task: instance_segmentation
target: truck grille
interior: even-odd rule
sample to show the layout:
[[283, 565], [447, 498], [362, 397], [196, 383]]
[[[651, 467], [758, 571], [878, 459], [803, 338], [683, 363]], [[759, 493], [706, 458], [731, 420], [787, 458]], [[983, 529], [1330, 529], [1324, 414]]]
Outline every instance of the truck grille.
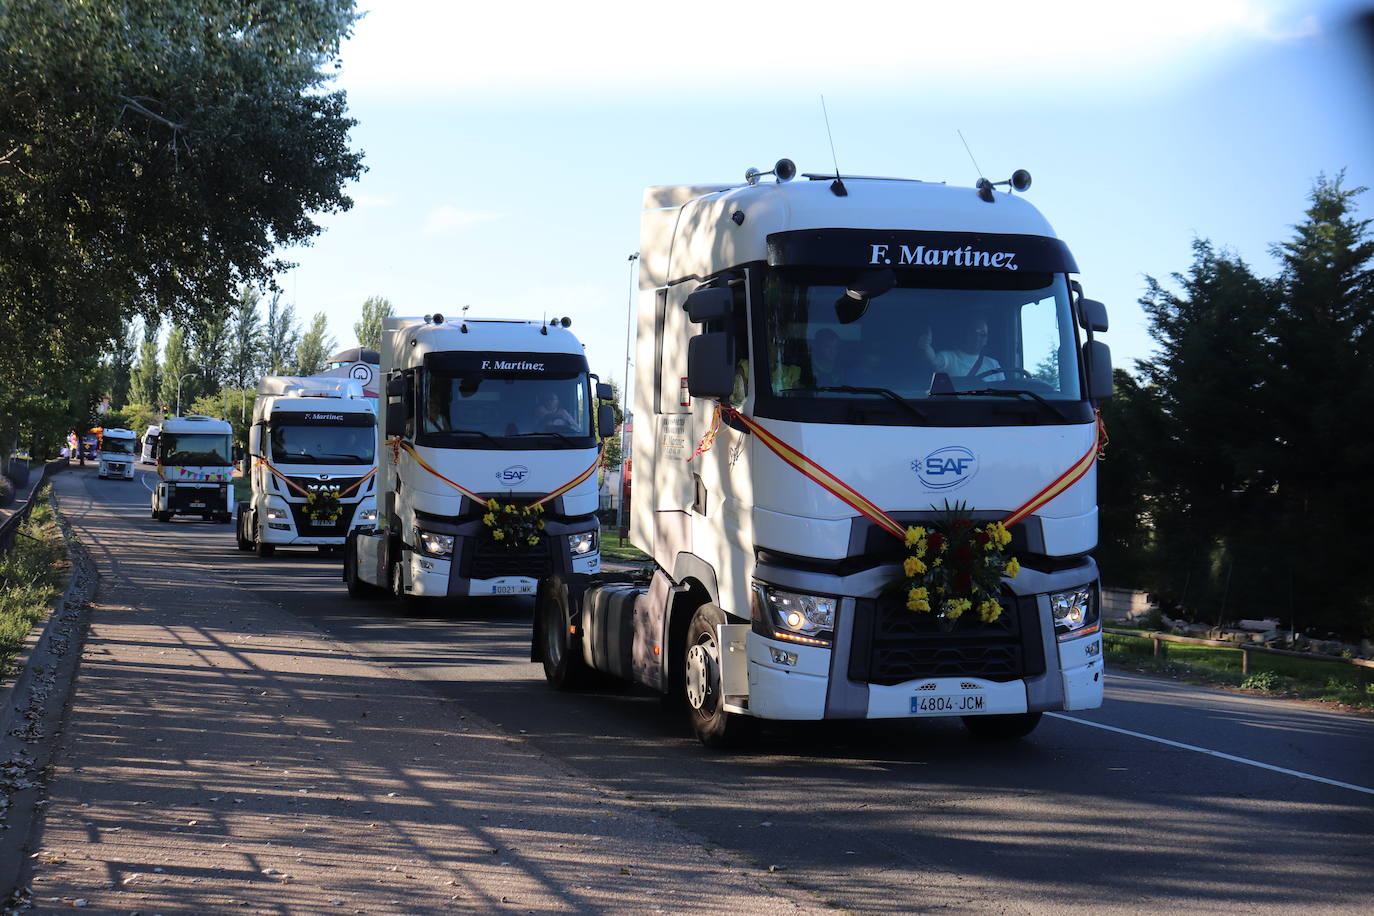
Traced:
[[540, 538], [538, 545], [512, 550], [497, 545], [482, 535], [473, 540], [468, 579], [487, 579], [505, 576], [526, 576], [541, 578], [552, 572], [548, 537]]
[[947, 677], [974, 677], [1000, 682], [1042, 674], [1046, 669], [1034, 598], [1019, 598], [1006, 592], [1002, 596], [1003, 615], [996, 621], [987, 625], [970, 612], [951, 624], [930, 614], [908, 611], [898, 594], [856, 602], [849, 677], [856, 682], [891, 685], [922, 678]]

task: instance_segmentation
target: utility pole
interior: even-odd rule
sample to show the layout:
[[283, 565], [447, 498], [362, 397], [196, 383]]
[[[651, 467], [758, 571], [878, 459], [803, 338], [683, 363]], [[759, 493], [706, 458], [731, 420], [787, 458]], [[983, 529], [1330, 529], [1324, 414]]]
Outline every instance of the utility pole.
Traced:
[[621, 461], [617, 507], [617, 531], [622, 547], [624, 542], [626, 510], [625, 501], [627, 463], [630, 457], [627, 452], [626, 429], [631, 414], [628, 406], [629, 400], [631, 362], [630, 358], [631, 332], [634, 315], [635, 293], [635, 271], [636, 263], [640, 256], [638, 251], [628, 256], [628, 262], [630, 266], [630, 283], [627, 308], [627, 325], [625, 359], [625, 369], [622, 385], [621, 397], [622, 403], [622, 422], [620, 431], [621, 453]]

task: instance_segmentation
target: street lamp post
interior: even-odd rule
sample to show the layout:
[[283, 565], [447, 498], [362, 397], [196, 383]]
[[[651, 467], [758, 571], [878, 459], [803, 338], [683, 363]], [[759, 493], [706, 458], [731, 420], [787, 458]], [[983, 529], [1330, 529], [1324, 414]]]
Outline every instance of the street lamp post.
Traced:
[[617, 502], [617, 534], [623, 547], [626, 514], [627, 508], [624, 504], [626, 461], [628, 457], [625, 450], [626, 438], [625, 426], [630, 414], [628, 407], [628, 397], [630, 386], [630, 371], [631, 367], [630, 352], [631, 330], [634, 313], [635, 297], [635, 263], [640, 257], [639, 251], [629, 255], [627, 259], [630, 269], [630, 281], [629, 302], [627, 308], [627, 328], [624, 377], [622, 383], [622, 422], [620, 431], [621, 457], [619, 492]]
[[190, 372], [179, 376], [178, 383], [176, 409], [176, 415], [181, 416], [181, 398], [182, 384], [185, 378], [191, 377], [195, 375], [195, 372]]

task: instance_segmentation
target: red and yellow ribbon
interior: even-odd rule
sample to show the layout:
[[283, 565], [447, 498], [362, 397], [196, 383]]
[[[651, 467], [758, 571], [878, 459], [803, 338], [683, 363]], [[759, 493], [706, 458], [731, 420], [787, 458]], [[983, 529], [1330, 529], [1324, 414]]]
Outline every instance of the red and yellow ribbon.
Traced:
[[[299, 485], [277, 469], [267, 460], [259, 457], [254, 459], [255, 463], [265, 468], [285, 484], [289, 488], [304, 498], [309, 498], [310, 494], [305, 488]], [[369, 472], [347, 488], [343, 490], [337, 495], [341, 498], [345, 498], [358, 488], [376, 473], [375, 466]]]
[[[708, 429], [689, 461], [709, 450], [714, 444], [722, 415], [739, 422], [755, 435], [761, 443], [787, 464], [895, 537], [906, 540], [906, 526], [901, 523], [826, 469], [774, 435], [756, 421], [733, 408], [718, 405]], [[1098, 411], [1096, 420], [1097, 436], [1088, 451], [1067, 470], [1001, 522], [1006, 528], [1023, 520], [1077, 482], [1103, 453], [1107, 443], [1105, 426]]]
[[[404, 450], [424, 469], [462, 494], [480, 504], [486, 505], [487, 499], [445, 476], [422, 458], [411, 444], [398, 436], [387, 441], [393, 449], [393, 463], [399, 463], [399, 453]], [[602, 463], [604, 452], [602, 445], [590, 466], [573, 478], [550, 493], [530, 504], [532, 506], [539, 506], [552, 501], [588, 479]]]

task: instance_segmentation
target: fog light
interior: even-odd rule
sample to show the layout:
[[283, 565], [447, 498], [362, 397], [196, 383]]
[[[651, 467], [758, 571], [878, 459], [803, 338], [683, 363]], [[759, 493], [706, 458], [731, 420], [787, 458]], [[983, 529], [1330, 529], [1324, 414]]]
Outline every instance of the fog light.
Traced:
[[775, 647], [770, 647], [770, 652], [772, 660], [775, 664], [791, 667], [796, 665], [798, 658], [797, 654]]

